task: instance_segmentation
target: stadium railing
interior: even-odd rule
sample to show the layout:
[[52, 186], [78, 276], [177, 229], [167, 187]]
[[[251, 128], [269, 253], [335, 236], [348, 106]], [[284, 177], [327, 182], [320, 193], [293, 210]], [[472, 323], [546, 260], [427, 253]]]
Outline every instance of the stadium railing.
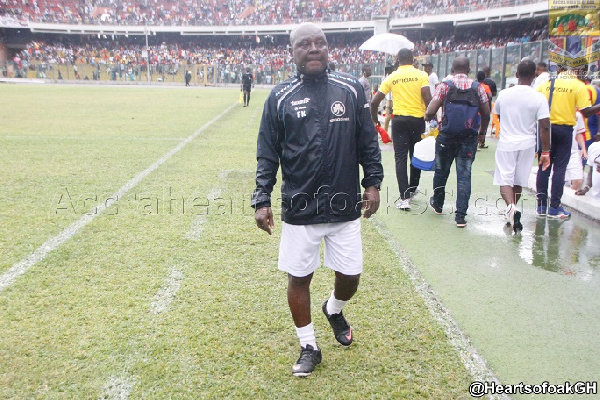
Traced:
[[465, 50], [451, 52], [433, 56], [422, 57], [420, 61], [425, 62], [425, 61], [434, 63], [434, 71], [441, 80], [450, 73], [452, 61], [459, 56], [465, 56], [469, 59], [471, 70], [470, 77], [475, 78], [476, 72], [486, 66], [490, 66], [491, 70], [491, 77], [497, 84], [499, 88], [506, 88], [507, 79], [515, 76], [517, 66], [521, 59], [527, 57], [536, 62], [548, 60], [548, 55], [549, 41], [536, 41], [538, 42], [516, 43], [510, 43], [503, 47], [491, 49]]

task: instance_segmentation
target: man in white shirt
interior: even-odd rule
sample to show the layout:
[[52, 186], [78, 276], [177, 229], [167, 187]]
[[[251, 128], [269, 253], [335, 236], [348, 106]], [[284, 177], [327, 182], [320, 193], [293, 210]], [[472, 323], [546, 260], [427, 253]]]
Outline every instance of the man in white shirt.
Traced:
[[[516, 76], [519, 84], [501, 92], [496, 100], [493, 113], [498, 114], [502, 125], [502, 130], [495, 154], [496, 160], [496, 165], [493, 183], [500, 186], [500, 193], [507, 206], [505, 214], [507, 225], [511, 225], [516, 234], [523, 229], [520, 221], [521, 213], [516, 206], [520, 198], [523, 186], [527, 184], [535, 156], [536, 140], [536, 122], [541, 130], [543, 150], [550, 148], [550, 128], [548, 103], [544, 96], [532, 88], [531, 84], [535, 77], [536, 66], [534, 62], [527, 59], [518, 64]], [[542, 152], [540, 162], [544, 171], [550, 164], [550, 152]]]
[[[385, 103], [385, 116], [384, 129], [390, 134], [392, 133], [388, 129], [393, 116], [393, 93], [390, 91], [385, 97], [386, 102]], [[394, 71], [394, 67], [390, 66], [385, 67], [385, 78]]]
[[584, 174], [582, 160], [587, 158], [587, 153], [585, 145], [585, 128], [584, 119], [581, 113], [577, 110], [576, 115], [576, 124], [573, 129], [573, 139], [571, 149], [571, 154], [565, 175], [565, 181], [570, 181], [571, 189], [576, 190], [580, 189], [583, 182]]
[[434, 95], [436, 86], [439, 84], [439, 79], [437, 75], [433, 70], [434, 65], [430, 62], [422, 63], [423, 69], [428, 75], [430, 89], [432, 96]]
[[586, 195], [589, 191], [588, 195], [594, 197], [592, 198], [600, 199], [600, 134], [596, 134], [594, 137], [594, 141], [587, 150], [588, 153], [587, 164], [590, 168], [586, 177], [585, 185], [574, 194], [578, 195]]
[[550, 79], [550, 75], [547, 71], [547, 64], [544, 62], [539, 62], [536, 67], [536, 74], [535, 72], [536, 77], [531, 86], [535, 89], [540, 85]]
[[372, 74], [372, 71], [370, 66], [368, 65], [364, 65], [362, 69], [362, 77], [358, 79], [360, 83], [363, 88], [367, 102], [370, 103], [372, 98], [371, 85], [370, 81], [369, 79]]

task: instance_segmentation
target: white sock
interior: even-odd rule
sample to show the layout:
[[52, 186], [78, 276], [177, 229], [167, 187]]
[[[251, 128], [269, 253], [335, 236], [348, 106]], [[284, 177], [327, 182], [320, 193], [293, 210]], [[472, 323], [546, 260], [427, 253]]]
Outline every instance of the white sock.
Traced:
[[515, 204], [513, 203], [511, 203], [511, 204], [507, 206], [505, 214], [506, 222], [511, 225], [514, 223], [514, 213], [517, 209]]
[[330, 315], [335, 314], [339, 314], [342, 310], [345, 305], [346, 305], [347, 301], [344, 301], [336, 299], [334, 295], [334, 291], [332, 291], [332, 293], [327, 303], [327, 313]]
[[297, 336], [299, 337], [301, 347], [305, 348], [307, 344], [310, 344], [314, 349], [318, 349], [315, 336], [313, 323], [311, 322], [310, 324], [303, 327], [296, 327]]

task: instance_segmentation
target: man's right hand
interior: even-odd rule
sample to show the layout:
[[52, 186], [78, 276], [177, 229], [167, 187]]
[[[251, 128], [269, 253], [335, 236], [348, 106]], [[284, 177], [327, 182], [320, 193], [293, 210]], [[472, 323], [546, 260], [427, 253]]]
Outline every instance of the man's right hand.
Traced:
[[257, 226], [261, 229], [265, 231], [270, 235], [272, 234], [272, 229], [274, 226], [274, 222], [273, 215], [271, 207], [263, 207], [255, 211], [255, 218]]
[[543, 171], [547, 170], [550, 165], [550, 156], [548, 155], [540, 155], [538, 165], [541, 165]]

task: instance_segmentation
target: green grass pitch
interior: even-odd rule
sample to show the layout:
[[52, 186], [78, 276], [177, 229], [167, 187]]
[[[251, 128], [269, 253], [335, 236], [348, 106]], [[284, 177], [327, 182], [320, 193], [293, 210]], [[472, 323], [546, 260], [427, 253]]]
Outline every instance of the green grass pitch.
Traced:
[[[0, 275], [44, 244], [101, 203], [111, 205], [76, 234], [0, 292], [0, 398], [163, 398], [186, 399], [209, 398], [429, 398], [433, 399], [468, 398], [467, 389], [471, 378], [441, 328], [435, 322], [403, 272], [398, 259], [371, 223], [363, 222], [365, 270], [359, 291], [345, 311], [355, 331], [355, 342], [349, 350], [337, 346], [319, 306], [332, 289], [333, 273], [323, 267], [316, 272], [312, 287], [313, 315], [318, 342], [323, 351], [323, 362], [309, 379], [292, 378], [290, 368], [300, 352], [286, 300], [286, 278], [276, 267], [280, 221], [272, 238], [256, 228], [249, 202], [254, 185], [256, 136], [267, 91], [253, 91], [250, 108], [238, 106], [239, 90], [223, 89], [4, 85], [0, 89]], [[116, 200], [110, 197], [125, 184], [231, 105], [236, 106]]]

